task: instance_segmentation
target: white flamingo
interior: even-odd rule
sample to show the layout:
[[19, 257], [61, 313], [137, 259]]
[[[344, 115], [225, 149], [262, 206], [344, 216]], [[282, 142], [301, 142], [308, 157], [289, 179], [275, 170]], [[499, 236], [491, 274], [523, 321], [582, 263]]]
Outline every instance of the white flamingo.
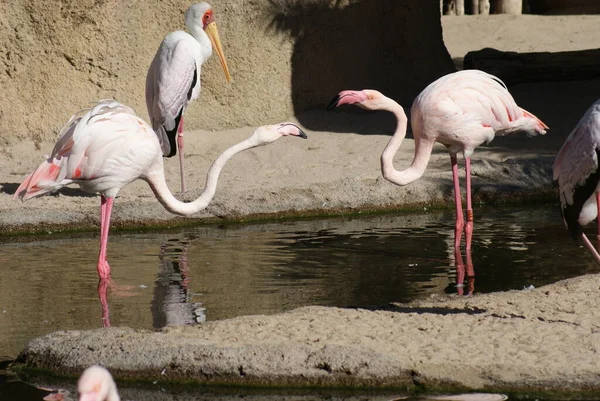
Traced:
[[[581, 238], [598, 263], [600, 263], [600, 255], [584, 233], [582, 227], [598, 217], [600, 205], [600, 171], [599, 167], [600, 151], [600, 99], [589, 108], [565, 141], [555, 160], [553, 168], [553, 178], [559, 183], [562, 216], [569, 231], [576, 239]], [[598, 219], [597, 234], [597, 240], [600, 241], [600, 219]]]
[[146, 103], [152, 126], [161, 144], [163, 155], [167, 157], [173, 157], [179, 150], [179, 155], [182, 193], [186, 191], [184, 166], [183, 115], [189, 102], [198, 98], [200, 94], [201, 85], [200, 78], [202, 65], [212, 54], [214, 48], [224, 70], [227, 82], [231, 79], [226, 60], [222, 48], [212, 8], [208, 3], [203, 2], [190, 6], [185, 14], [185, 24], [190, 33], [179, 31], [171, 32], [162, 42], [148, 70], [146, 81]]
[[15, 192], [14, 198], [25, 200], [52, 192], [70, 184], [78, 184], [84, 191], [101, 194], [101, 225], [100, 248], [97, 268], [100, 279], [109, 279], [110, 267], [106, 259], [106, 252], [112, 207], [114, 199], [121, 188], [137, 179], [146, 180], [160, 203], [170, 212], [184, 216], [196, 213], [206, 208], [215, 194], [219, 174], [226, 161], [241, 151], [271, 143], [280, 138], [288, 135], [306, 138], [306, 134], [292, 122], [260, 127], [247, 139], [225, 150], [214, 162], [208, 172], [204, 191], [195, 201], [187, 203], [177, 200], [168, 189], [164, 174], [161, 147], [151, 127], [130, 108], [115, 101], [106, 100], [85, 111], [74, 115], [64, 128], [50, 156], [32, 173], [27, 177]]
[[77, 389], [79, 396], [78, 401], [120, 401], [120, 397], [117, 391], [117, 388], [112, 376], [108, 370], [98, 365], [92, 365], [85, 370], [78, 381]]
[[[329, 105], [329, 109], [345, 104], [355, 104], [367, 110], [385, 110], [393, 113], [398, 121], [397, 129], [381, 155], [381, 167], [384, 178], [398, 185], [406, 185], [420, 178], [423, 174], [429, 161], [434, 143], [438, 142], [445, 145], [450, 155], [452, 168], [456, 209], [455, 238], [455, 248], [459, 248], [463, 227], [466, 234], [466, 249], [470, 252], [473, 227], [473, 214], [471, 198], [471, 157], [476, 147], [484, 143], [489, 143], [496, 135], [502, 136], [525, 130], [531, 134], [545, 134], [547, 126], [535, 116], [518, 106], [502, 81], [494, 76], [478, 70], [464, 70], [441, 77], [425, 88], [414, 101], [411, 110], [412, 129], [415, 142], [415, 155], [410, 167], [402, 171], [396, 170], [393, 165], [393, 158], [406, 135], [408, 121], [403, 108], [395, 101], [374, 90], [350, 91], [340, 92]], [[465, 159], [466, 185], [467, 221], [465, 226], [462, 209], [457, 162], [457, 155], [461, 151]]]

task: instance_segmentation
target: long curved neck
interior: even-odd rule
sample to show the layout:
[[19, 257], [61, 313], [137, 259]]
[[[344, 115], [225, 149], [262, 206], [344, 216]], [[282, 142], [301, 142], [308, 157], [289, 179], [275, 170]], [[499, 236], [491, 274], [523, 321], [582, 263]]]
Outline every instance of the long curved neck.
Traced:
[[[385, 148], [381, 156], [381, 168], [384, 178], [393, 183], [400, 185], [406, 185], [420, 178], [424, 172], [428, 164], [433, 146], [433, 142], [421, 141], [419, 137], [415, 134], [415, 154], [411, 165], [403, 171], [399, 171], [394, 168], [393, 159], [406, 135], [408, 120], [403, 108], [394, 101], [390, 99], [390, 105], [384, 109], [391, 112], [397, 117], [397, 129]], [[413, 129], [415, 125], [413, 121]]]
[[172, 213], [184, 216], [195, 214], [205, 209], [213, 198], [215, 193], [220, 173], [223, 167], [228, 160], [236, 154], [246, 150], [260, 145], [252, 135], [251, 137], [225, 150], [213, 163], [208, 172], [205, 187], [201, 195], [195, 200], [191, 202], [182, 202], [175, 198], [168, 188], [165, 178], [163, 169], [162, 158], [155, 169], [148, 173], [145, 177], [158, 200], [166, 209]]

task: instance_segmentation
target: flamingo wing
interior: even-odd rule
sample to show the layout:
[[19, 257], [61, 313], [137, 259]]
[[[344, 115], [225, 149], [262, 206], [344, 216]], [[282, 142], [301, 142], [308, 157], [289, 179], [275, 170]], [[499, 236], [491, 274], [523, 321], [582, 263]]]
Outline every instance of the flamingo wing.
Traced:
[[446, 120], [453, 120], [451, 125], [455, 131], [463, 130], [468, 127], [479, 129], [491, 128], [493, 135], [506, 135], [518, 131], [526, 131], [532, 134], [544, 134], [548, 127], [534, 115], [519, 107], [505, 85], [499, 78], [479, 70], [464, 70], [440, 78], [423, 91], [422, 97], [430, 99], [428, 113], [435, 115]]
[[51, 156], [45, 161], [29, 176], [25, 179], [14, 195], [24, 200], [52, 192], [72, 183], [77, 183], [87, 190], [114, 196], [121, 187], [142, 176], [160, 153], [158, 142], [151, 128], [128, 107], [114, 101], [102, 101], [82, 115], [72, 117], [59, 138]]
[[146, 87], [146, 102], [152, 126], [159, 139], [164, 155], [173, 155], [176, 149], [174, 141], [180, 118], [188, 101], [195, 99], [199, 94], [199, 66], [196, 60], [194, 48], [196, 44], [189, 41], [196, 41], [189, 34], [181, 32], [174, 32], [165, 38], [158, 50], [147, 74]]

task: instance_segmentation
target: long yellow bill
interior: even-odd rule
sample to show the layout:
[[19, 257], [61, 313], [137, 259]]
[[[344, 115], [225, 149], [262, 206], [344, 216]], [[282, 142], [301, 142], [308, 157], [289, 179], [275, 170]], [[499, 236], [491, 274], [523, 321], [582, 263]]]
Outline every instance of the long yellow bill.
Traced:
[[218, 56], [226, 77], [226, 80], [229, 84], [231, 77], [225, 57], [222, 48], [217, 27], [215, 22], [211, 22], [206, 26], [205, 31], [211, 41], [213, 49], [214, 49]]

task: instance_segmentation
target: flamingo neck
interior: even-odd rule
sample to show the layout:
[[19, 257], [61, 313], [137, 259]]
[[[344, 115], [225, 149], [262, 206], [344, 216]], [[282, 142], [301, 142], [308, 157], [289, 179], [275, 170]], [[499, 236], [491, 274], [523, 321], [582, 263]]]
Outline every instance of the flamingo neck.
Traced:
[[[390, 105], [384, 109], [393, 113], [397, 119], [397, 129], [385, 148], [381, 156], [381, 168], [384, 178], [393, 183], [399, 185], [406, 185], [420, 178], [424, 172], [428, 163], [432, 149], [433, 143], [426, 142], [422, 142], [419, 136], [415, 135], [415, 155], [411, 164], [406, 170], [399, 171], [394, 168], [393, 159], [406, 135], [408, 122], [407, 117], [402, 107], [394, 101], [390, 99]], [[415, 125], [413, 121], [413, 129]]]
[[216, 191], [219, 176], [223, 167], [228, 160], [235, 155], [243, 151], [261, 145], [257, 141], [255, 137], [251, 136], [245, 140], [225, 150], [214, 162], [208, 171], [204, 190], [198, 198], [191, 202], [181, 202], [173, 196], [168, 187], [165, 179], [162, 158], [155, 169], [146, 175], [146, 179], [158, 200], [166, 209], [172, 213], [183, 216], [188, 216], [199, 212], [205, 209], [213, 198]]

